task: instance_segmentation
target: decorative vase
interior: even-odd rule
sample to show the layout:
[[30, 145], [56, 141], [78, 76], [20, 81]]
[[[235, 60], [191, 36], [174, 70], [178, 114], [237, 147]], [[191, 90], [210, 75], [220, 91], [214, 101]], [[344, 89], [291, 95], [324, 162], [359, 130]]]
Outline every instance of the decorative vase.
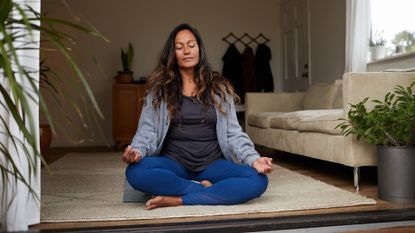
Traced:
[[131, 71], [119, 71], [117, 77], [116, 75], [116, 79], [117, 83], [124, 84], [131, 84], [133, 81], [133, 72]]
[[384, 58], [386, 54], [386, 51], [385, 46], [372, 46], [371, 49], [371, 57], [372, 61], [378, 60]]
[[378, 147], [378, 194], [379, 198], [388, 201], [399, 203], [415, 203], [415, 147], [403, 147]]

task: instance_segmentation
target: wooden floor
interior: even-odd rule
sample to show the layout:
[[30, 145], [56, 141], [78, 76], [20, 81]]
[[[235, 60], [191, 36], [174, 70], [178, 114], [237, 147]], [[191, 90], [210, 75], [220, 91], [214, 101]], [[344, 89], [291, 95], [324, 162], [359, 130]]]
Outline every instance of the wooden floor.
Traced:
[[[165, 219], [157, 220], [142, 220], [112, 221], [76, 223], [43, 223], [32, 226], [31, 229], [38, 229], [47, 231], [49, 229], [68, 229], [81, 228], [85, 229], [92, 228], [111, 227], [109, 228], [134, 226], [136, 227], [155, 226], [180, 223], [191, 225], [193, 223], [208, 223], [213, 224], [217, 223], [234, 224], [231, 222], [240, 222], [244, 219], [251, 221], [268, 221], [274, 224], [285, 219], [295, 222], [296, 218], [312, 219], [314, 215], [316, 217], [324, 216], [327, 225], [331, 220], [326, 216], [332, 216], [340, 219], [350, 215], [351, 216], [361, 213], [365, 217], [378, 213], [386, 219], [390, 212], [393, 216], [388, 220], [395, 221], [413, 219], [413, 216], [407, 217], [409, 213], [415, 212], [415, 204], [400, 204], [392, 203], [380, 200], [377, 196], [376, 168], [370, 167], [364, 167], [361, 171], [360, 194], [377, 200], [377, 205], [334, 208], [299, 211], [290, 211], [270, 213], [246, 214], [219, 216]], [[264, 156], [273, 157], [275, 163], [281, 166], [322, 181], [348, 191], [354, 192], [353, 179], [353, 169], [345, 166], [304, 157], [266, 149], [262, 148], [257, 148], [260, 153]], [[115, 149], [103, 148], [51, 148], [45, 155], [45, 160], [49, 164], [70, 152], [101, 152], [116, 151]], [[385, 221], [377, 217], [374, 217], [373, 220]], [[258, 228], [261, 229], [270, 229], [268, 228]]]

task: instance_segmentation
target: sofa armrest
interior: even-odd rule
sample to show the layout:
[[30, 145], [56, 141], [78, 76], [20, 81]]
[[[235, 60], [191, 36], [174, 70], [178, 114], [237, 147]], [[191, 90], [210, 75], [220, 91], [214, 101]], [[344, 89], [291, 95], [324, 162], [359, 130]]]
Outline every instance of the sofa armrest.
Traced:
[[343, 76], [343, 106], [345, 117], [347, 117], [347, 114], [350, 108], [350, 104], [355, 104], [363, 100], [364, 98], [369, 97], [366, 107], [369, 109], [373, 108], [374, 104], [372, 101], [373, 99], [383, 100], [386, 93], [393, 91], [396, 85], [409, 86], [415, 79], [415, 72], [367, 72], [363, 73], [345, 73]]
[[248, 115], [252, 113], [261, 112], [271, 112], [275, 111], [284, 112], [292, 111], [301, 110], [303, 105], [303, 101], [305, 93], [303, 92], [291, 92], [269, 93], [261, 93], [254, 92], [250, 93], [246, 93], [245, 100], [245, 124], [247, 123]]

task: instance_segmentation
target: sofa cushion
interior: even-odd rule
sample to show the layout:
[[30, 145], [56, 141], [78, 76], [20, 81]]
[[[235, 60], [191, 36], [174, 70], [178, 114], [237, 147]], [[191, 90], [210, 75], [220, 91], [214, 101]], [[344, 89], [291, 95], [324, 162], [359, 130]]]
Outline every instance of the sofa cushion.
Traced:
[[328, 110], [324, 110], [324, 112], [319, 112], [312, 116], [305, 117], [297, 123], [297, 127], [298, 131], [303, 132], [318, 132], [336, 135], [341, 135], [341, 130], [335, 127], [344, 121], [338, 119], [343, 117], [343, 109], [330, 109]]
[[307, 90], [305, 94], [303, 105], [303, 109], [305, 110], [320, 109], [331, 109], [333, 108], [333, 104], [337, 93], [338, 87], [339, 86], [334, 83], [330, 84], [318, 83], [319, 84], [314, 84], [310, 86]]
[[270, 119], [275, 116], [282, 114], [284, 113], [282, 112], [259, 112], [257, 113], [249, 114], [248, 119], [248, 124], [252, 126], [255, 126], [261, 128], [269, 128], [270, 126]]
[[277, 115], [271, 116], [270, 119], [269, 127], [272, 128], [282, 129], [293, 130], [297, 130], [298, 128], [298, 124], [302, 119], [306, 119], [313, 116], [320, 116], [326, 114], [327, 111], [330, 111], [327, 109], [320, 109], [318, 110], [305, 110], [290, 112], [285, 113], [281, 113]]

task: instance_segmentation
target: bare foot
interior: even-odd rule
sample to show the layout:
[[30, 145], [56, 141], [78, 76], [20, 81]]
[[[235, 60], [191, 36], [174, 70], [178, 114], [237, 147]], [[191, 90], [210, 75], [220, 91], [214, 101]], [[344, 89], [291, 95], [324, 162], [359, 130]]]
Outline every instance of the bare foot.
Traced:
[[155, 208], [160, 207], [177, 206], [182, 205], [182, 201], [181, 197], [167, 196], [157, 196], [147, 201], [146, 206], [147, 209], [150, 210]]
[[211, 182], [207, 180], [204, 180], [199, 183], [201, 184], [205, 187], [209, 187], [213, 185], [212, 184]]

